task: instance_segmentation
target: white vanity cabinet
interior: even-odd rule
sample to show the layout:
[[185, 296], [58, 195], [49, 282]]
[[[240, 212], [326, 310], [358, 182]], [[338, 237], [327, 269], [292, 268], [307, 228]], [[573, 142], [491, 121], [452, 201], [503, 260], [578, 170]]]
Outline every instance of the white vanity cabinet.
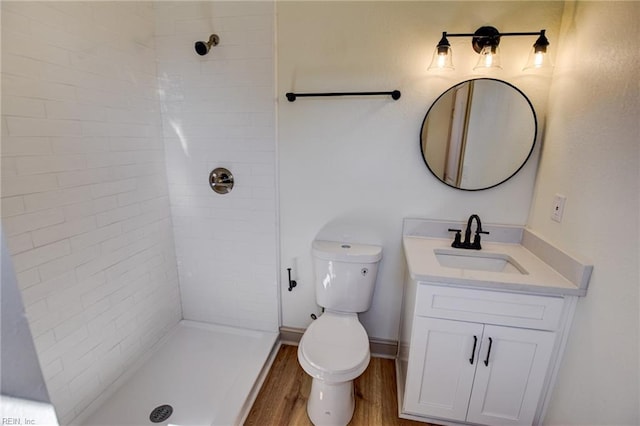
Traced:
[[482, 226], [490, 234], [483, 238], [481, 251], [453, 248], [449, 229], [464, 229], [464, 223], [407, 218], [403, 222], [403, 248], [407, 266], [405, 278], [398, 351], [396, 362], [399, 417], [436, 424], [455, 425], [538, 425], [543, 423], [578, 299], [586, 294], [593, 265], [586, 260], [560, 250], [527, 229], [512, 226], [494, 225]]
[[456, 422], [492, 425], [530, 425], [534, 423], [545, 388], [549, 382], [551, 361], [556, 357], [566, 298], [442, 286], [435, 283], [412, 283], [415, 287], [406, 371], [401, 411], [409, 418], [435, 422], [439, 419]]

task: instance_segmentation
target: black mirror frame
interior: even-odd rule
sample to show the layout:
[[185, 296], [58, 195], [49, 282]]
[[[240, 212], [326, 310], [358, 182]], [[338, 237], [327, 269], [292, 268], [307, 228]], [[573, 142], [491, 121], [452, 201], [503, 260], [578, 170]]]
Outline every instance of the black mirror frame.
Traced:
[[[420, 129], [419, 140], [421, 155], [423, 161], [429, 170], [436, 179], [442, 183], [452, 188], [464, 191], [479, 191], [493, 188], [511, 179], [523, 168], [530, 158], [535, 148], [538, 134], [538, 122], [536, 113], [532, 103], [525, 93], [514, 85], [503, 80], [492, 78], [481, 77], [479, 78], [474, 78], [462, 81], [450, 87], [438, 96], [434, 101], [427, 112], [422, 122]], [[460, 188], [449, 184], [439, 177], [437, 175], [431, 168], [428, 163], [424, 152], [422, 140], [425, 124], [429, 114], [438, 101], [452, 89], [470, 81], [475, 81], [478, 80], [490, 80], [506, 84], [520, 93], [527, 102], [532, 112], [534, 123], [534, 131], [533, 140], [530, 151], [522, 163], [513, 173], [503, 180], [493, 185], [480, 188]]]

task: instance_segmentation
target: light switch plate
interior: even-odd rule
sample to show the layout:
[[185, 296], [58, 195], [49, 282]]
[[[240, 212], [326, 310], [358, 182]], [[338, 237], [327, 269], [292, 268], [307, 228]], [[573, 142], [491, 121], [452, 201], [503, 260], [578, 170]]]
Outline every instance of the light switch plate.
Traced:
[[566, 200], [566, 196], [557, 193], [554, 197], [552, 206], [551, 219], [559, 223], [562, 221], [562, 218]]

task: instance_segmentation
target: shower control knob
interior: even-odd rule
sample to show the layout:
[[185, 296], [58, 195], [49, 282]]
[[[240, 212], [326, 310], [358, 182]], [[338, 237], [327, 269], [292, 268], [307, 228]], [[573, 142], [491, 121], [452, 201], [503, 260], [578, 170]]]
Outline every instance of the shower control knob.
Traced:
[[215, 169], [210, 173], [209, 178], [209, 182], [211, 189], [215, 192], [219, 194], [225, 194], [229, 193], [232, 189], [234, 185], [234, 178], [232, 174], [229, 170], [225, 168], [220, 167]]

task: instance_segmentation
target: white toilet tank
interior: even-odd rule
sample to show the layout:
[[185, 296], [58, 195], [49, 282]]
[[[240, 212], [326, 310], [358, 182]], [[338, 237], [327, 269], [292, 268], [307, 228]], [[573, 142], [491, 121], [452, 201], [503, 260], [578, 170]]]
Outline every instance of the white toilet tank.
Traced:
[[315, 240], [312, 244], [312, 253], [314, 261], [314, 272], [316, 292], [316, 302], [325, 309], [338, 312], [354, 313], [367, 311], [371, 306], [379, 262], [382, 256], [382, 250], [380, 246], [320, 240]]

